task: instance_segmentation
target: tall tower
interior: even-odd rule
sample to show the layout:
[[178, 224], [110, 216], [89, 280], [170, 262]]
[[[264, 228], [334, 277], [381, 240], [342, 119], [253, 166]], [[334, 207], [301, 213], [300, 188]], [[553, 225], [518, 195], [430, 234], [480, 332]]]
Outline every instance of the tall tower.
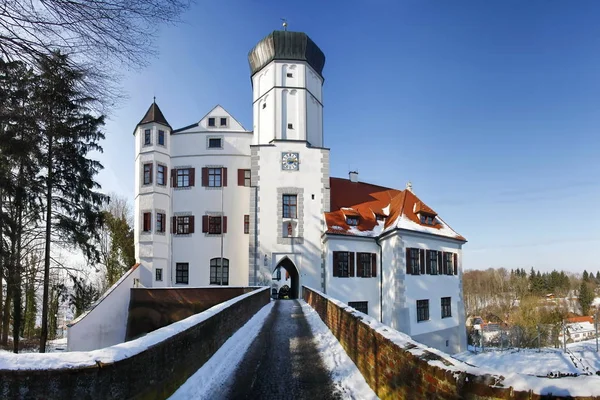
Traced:
[[141, 282], [145, 287], [158, 286], [170, 286], [171, 277], [170, 268], [170, 260], [171, 236], [168, 221], [172, 213], [172, 206], [171, 189], [168, 181], [171, 162], [170, 152], [171, 148], [170, 136], [172, 129], [157, 105], [154, 101], [134, 131], [135, 141], [135, 198], [134, 231], [135, 257], [142, 267]]
[[316, 147], [323, 147], [323, 106], [322, 89], [323, 81], [322, 72], [325, 61], [325, 55], [306, 34], [299, 32], [275, 31], [260, 41], [249, 54], [249, 62], [251, 67], [253, 90], [254, 144], [266, 144], [274, 140], [300, 140], [305, 141]]
[[250, 52], [248, 56], [252, 77], [253, 93], [254, 133], [251, 158], [250, 241], [249, 284], [270, 284], [273, 271], [282, 266], [291, 274], [293, 296], [298, 296], [302, 284], [321, 289], [324, 281], [321, 245], [321, 236], [323, 232], [323, 213], [329, 210], [329, 149], [323, 148], [323, 112], [322, 91], [325, 56], [319, 48], [304, 32], [274, 31], [258, 43]]

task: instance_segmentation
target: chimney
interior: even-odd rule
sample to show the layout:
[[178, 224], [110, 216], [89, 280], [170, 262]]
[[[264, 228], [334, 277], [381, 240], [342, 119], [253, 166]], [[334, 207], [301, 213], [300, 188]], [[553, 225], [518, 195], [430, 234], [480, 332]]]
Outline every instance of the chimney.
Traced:
[[352, 171], [350, 172], [349, 173], [349, 178], [351, 182], [358, 182], [358, 172], [356, 171]]

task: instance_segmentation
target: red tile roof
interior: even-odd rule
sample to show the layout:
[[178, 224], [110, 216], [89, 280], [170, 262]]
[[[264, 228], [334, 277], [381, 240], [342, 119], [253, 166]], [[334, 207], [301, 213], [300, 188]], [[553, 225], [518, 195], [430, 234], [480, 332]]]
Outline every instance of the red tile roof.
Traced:
[[594, 320], [592, 316], [579, 316], [575, 317], [567, 318], [567, 322], [570, 323], [577, 323], [588, 322], [592, 324], [594, 323]]
[[[359, 236], [366, 236], [375, 237], [386, 231], [396, 228], [406, 229], [454, 238], [462, 241], [467, 240], [451, 229], [441, 218], [437, 217], [435, 225], [421, 224], [420, 219], [417, 215], [419, 211], [428, 214], [437, 216], [437, 213], [420, 200], [411, 190], [398, 190], [361, 182], [352, 182], [346, 179], [336, 178], [330, 178], [331, 211], [325, 214], [327, 229], [326, 233]], [[359, 226], [348, 226], [346, 222], [346, 215], [359, 216]], [[385, 217], [385, 221], [376, 221], [376, 215], [381, 215]]]

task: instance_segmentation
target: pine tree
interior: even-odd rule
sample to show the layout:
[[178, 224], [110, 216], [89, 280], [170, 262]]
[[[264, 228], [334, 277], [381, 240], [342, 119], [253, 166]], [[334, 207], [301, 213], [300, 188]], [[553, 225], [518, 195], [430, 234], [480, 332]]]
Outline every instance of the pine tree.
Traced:
[[585, 269], [583, 272], [583, 280], [584, 282], [588, 282], [590, 281], [588, 272]]
[[591, 305], [594, 299], [594, 295], [587, 282], [582, 282], [580, 286], [580, 290], [578, 299], [582, 310], [583, 315], [588, 315]]
[[93, 116], [90, 107], [95, 101], [80, 90], [85, 76], [70, 66], [69, 57], [59, 53], [54, 53], [49, 57], [41, 59], [39, 66], [41, 73], [36, 95], [39, 106], [42, 133], [43, 165], [46, 171], [45, 182], [45, 227], [44, 280], [42, 302], [42, 322], [40, 344], [40, 352], [44, 352], [48, 335], [50, 284], [50, 254], [53, 234], [58, 237], [62, 243], [80, 248], [87, 259], [94, 263], [99, 259], [95, 245], [102, 220], [101, 205], [107, 200], [106, 196], [96, 190], [100, 187], [94, 179], [96, 174], [102, 169], [102, 165], [97, 161], [86, 158], [90, 151], [103, 151], [98, 142], [105, 137], [100, 129], [104, 122], [104, 116]]

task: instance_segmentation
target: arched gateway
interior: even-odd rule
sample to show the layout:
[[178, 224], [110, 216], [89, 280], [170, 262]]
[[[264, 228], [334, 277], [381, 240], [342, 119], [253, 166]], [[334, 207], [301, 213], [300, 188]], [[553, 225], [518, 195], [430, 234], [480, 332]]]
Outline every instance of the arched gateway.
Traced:
[[298, 270], [292, 261], [287, 257], [285, 257], [279, 262], [274, 270], [275, 272], [279, 268], [285, 269], [288, 273], [290, 277], [290, 292], [289, 299], [297, 299], [299, 296], [299, 274]]

